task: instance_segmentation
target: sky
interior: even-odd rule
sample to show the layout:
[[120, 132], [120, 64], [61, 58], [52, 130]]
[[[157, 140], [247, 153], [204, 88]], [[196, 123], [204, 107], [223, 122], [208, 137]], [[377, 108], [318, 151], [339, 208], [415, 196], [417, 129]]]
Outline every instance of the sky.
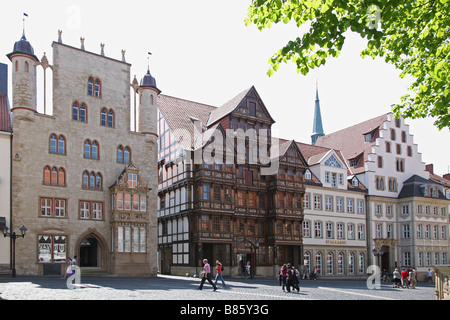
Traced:
[[[62, 30], [62, 42], [73, 47], [80, 47], [80, 37], [85, 37], [85, 50], [100, 54], [100, 44], [105, 43], [105, 56], [121, 60], [121, 51], [126, 49], [126, 61], [131, 64], [131, 76], [140, 79], [145, 75], [148, 65], [163, 94], [219, 107], [244, 90], [254, 86], [275, 122], [272, 135], [287, 139], [294, 139], [299, 142], [311, 143], [315, 98], [316, 82], [318, 85], [324, 131], [328, 134], [391, 111], [391, 105], [400, 102], [400, 97], [406, 93], [412, 79], [399, 79], [399, 71], [381, 59], [361, 58], [360, 53], [367, 42], [356, 34], [348, 33], [340, 57], [327, 60], [326, 64], [309, 72], [306, 76], [297, 73], [293, 63], [282, 64], [272, 77], [267, 76], [269, 58], [289, 41], [301, 36], [304, 31], [292, 23], [275, 25], [261, 32], [254, 25], [246, 26], [244, 22], [251, 0], [175, 0], [167, 1], [155, 0], [118, 2], [99, 0], [95, 1], [77, 0], [49, 0], [43, 1], [25, 0], [2, 3], [0, 11], [0, 63], [11, 64], [6, 55], [12, 51], [14, 43], [19, 40], [22, 34], [24, 17], [26, 38], [34, 48], [37, 57], [41, 58], [45, 53], [52, 64], [52, 42], [58, 40], [58, 30]], [[405, 120], [422, 156], [422, 161], [427, 164], [434, 163], [434, 173], [441, 175], [450, 172], [450, 130], [439, 131], [433, 124], [433, 118]]]

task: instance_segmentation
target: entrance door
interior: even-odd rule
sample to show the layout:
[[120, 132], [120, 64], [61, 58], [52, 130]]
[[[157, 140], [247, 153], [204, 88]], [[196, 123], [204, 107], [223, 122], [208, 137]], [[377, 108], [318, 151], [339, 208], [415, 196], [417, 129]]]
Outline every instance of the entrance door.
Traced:
[[81, 242], [80, 249], [80, 266], [83, 267], [97, 267], [98, 265], [98, 253], [99, 247], [98, 242], [96, 238], [92, 236], [88, 236]]
[[384, 271], [389, 272], [391, 272], [389, 262], [390, 255], [389, 248], [391, 247], [387, 246], [383, 246], [382, 249], [383, 250], [383, 254], [381, 257], [381, 264], [380, 266], [382, 274]]

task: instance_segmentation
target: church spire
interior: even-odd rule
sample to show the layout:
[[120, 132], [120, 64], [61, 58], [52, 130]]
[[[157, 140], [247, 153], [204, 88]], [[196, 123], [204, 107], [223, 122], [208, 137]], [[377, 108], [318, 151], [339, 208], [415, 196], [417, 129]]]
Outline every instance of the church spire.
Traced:
[[316, 94], [315, 107], [313, 125], [313, 133], [311, 137], [312, 141], [312, 145], [315, 145], [318, 138], [324, 135], [320, 107], [320, 103], [318, 91], [318, 81], [316, 81]]

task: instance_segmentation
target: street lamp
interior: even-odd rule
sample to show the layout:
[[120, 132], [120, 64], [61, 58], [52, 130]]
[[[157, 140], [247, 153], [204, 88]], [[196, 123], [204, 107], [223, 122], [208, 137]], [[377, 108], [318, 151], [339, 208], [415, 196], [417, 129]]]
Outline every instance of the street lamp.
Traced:
[[1, 228], [4, 238], [9, 237], [12, 239], [13, 246], [12, 249], [12, 253], [13, 257], [12, 262], [12, 277], [16, 277], [15, 260], [15, 240], [20, 237], [24, 238], [27, 230], [24, 225], [19, 229], [20, 231], [20, 235], [17, 235], [16, 232], [10, 233], [8, 233], [9, 228], [6, 225]]
[[375, 247], [372, 251], [373, 255], [377, 257], [377, 263], [381, 271], [381, 265], [380, 258], [384, 253], [383, 247], [382, 249], [381, 247], [379, 251], [378, 252], [376, 248]]

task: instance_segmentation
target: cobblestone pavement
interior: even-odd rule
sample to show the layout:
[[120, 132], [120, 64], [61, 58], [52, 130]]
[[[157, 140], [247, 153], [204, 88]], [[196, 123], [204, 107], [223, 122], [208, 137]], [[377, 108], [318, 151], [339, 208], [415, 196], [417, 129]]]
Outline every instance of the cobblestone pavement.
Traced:
[[276, 279], [225, 279], [227, 285], [225, 289], [218, 282], [218, 290], [214, 292], [211, 286], [206, 282], [202, 291], [198, 290], [200, 279], [172, 276], [160, 276], [152, 278], [129, 278], [109, 276], [82, 276], [78, 289], [69, 289], [65, 280], [58, 277], [34, 277], [20, 276], [13, 278], [4, 276], [0, 278], [0, 298], [4, 300], [164, 300], [237, 301], [278, 300], [282, 301], [301, 300], [435, 300], [434, 288], [432, 284], [419, 283], [416, 289], [402, 289], [392, 288], [392, 285], [382, 283], [380, 289], [368, 289], [366, 281], [348, 280], [300, 280], [300, 292], [283, 292]]

